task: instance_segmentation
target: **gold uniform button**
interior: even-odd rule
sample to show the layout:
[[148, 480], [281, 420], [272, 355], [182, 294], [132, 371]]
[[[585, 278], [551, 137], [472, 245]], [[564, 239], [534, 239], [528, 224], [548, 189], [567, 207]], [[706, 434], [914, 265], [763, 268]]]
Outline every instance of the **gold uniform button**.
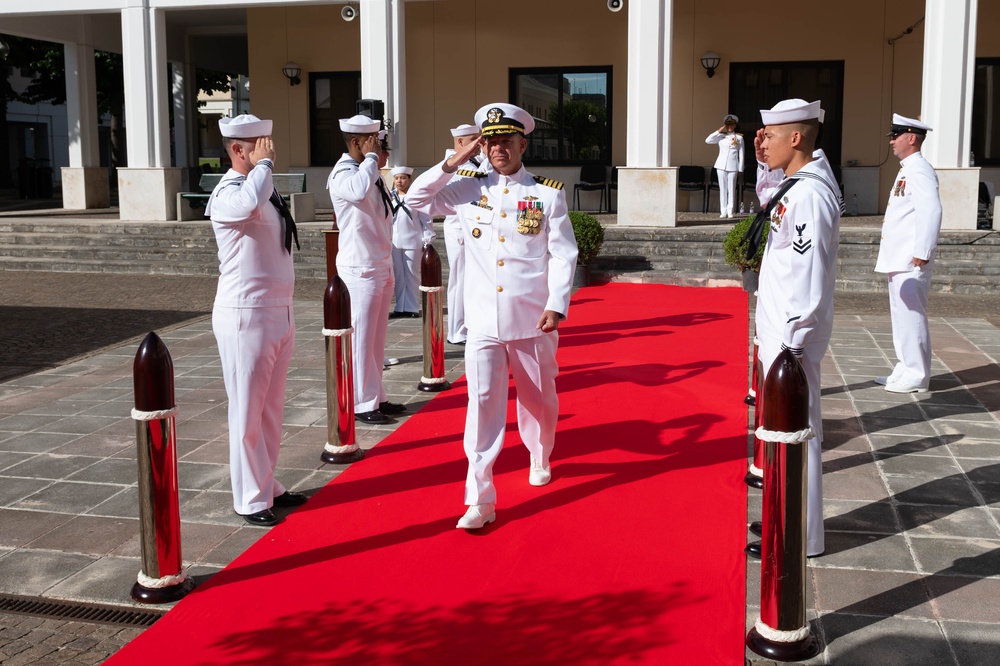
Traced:
[[509, 193], [509, 191], [506, 187], [505, 189], [504, 187], [503, 192], [505, 194]]
[[502, 286], [498, 286], [497, 289], [498, 292], [502, 292], [503, 291], [503, 287]]
[[498, 262], [498, 266], [504, 266], [504, 262], [503, 260], [499, 260]]
[[501, 218], [506, 218], [506, 213], [504, 212], [503, 211], [500, 215]]
[[501, 236], [499, 238], [500, 243], [501, 242], [505, 242], [505, 237]]
[[478, 220], [480, 220], [480, 216], [477, 215], [475, 219]]

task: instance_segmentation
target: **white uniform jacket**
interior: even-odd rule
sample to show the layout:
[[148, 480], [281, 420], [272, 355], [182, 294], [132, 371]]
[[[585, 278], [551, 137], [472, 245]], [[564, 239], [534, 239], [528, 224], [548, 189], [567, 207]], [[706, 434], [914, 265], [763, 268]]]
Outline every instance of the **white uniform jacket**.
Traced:
[[882, 237], [875, 272], [886, 273], [908, 271], [913, 268], [912, 258], [932, 260], [936, 247], [942, 219], [942, 211], [938, 189], [938, 180], [934, 169], [918, 150], [901, 161], [901, 167], [890, 193], [882, 228]]
[[[813, 153], [814, 159], [791, 177], [799, 181], [787, 191], [772, 211], [769, 233], [760, 271], [756, 323], [759, 334], [782, 340], [782, 344], [799, 352], [806, 343], [829, 342], [833, 324], [833, 301], [840, 219], [843, 212], [843, 199], [825, 154], [819, 150]], [[765, 166], [758, 165], [758, 191], [762, 205], [766, 204], [783, 174], [780, 170], [769, 171]]]
[[742, 172], [744, 167], [744, 140], [742, 134], [736, 133], [724, 133], [716, 131], [709, 135], [705, 140], [706, 144], [719, 144], [719, 155], [714, 165], [715, 170]]
[[568, 311], [573, 276], [578, 252], [561, 184], [546, 185], [523, 168], [508, 177], [493, 171], [452, 180], [453, 175], [443, 171], [443, 161], [415, 179], [408, 193], [408, 203], [430, 214], [457, 214], [462, 225], [467, 265], [464, 292], [466, 323], [469, 330], [504, 342], [544, 335], [536, 326], [544, 310], [555, 311], [565, 317]]
[[293, 301], [295, 275], [292, 256], [284, 247], [284, 223], [279, 211], [268, 201], [274, 190], [272, 179], [272, 163], [267, 159], [259, 161], [246, 177], [231, 168], [210, 195], [205, 212], [211, 219], [219, 250], [220, 274], [215, 306], [236, 308], [291, 306]]
[[406, 195], [400, 195], [394, 188], [390, 194], [394, 219], [393, 225], [392, 244], [394, 248], [409, 250], [419, 250], [436, 239], [436, 234], [432, 227], [432, 218], [425, 213], [413, 210], [406, 201]]
[[[336, 262], [338, 266], [373, 267], [391, 266], [391, 237], [393, 220], [390, 206], [379, 191], [379, 185], [385, 188], [374, 154], [368, 154], [360, 165], [348, 154], [344, 154], [332, 170], [327, 183], [340, 232], [338, 256]], [[384, 189], [385, 195], [388, 200], [388, 189]]]

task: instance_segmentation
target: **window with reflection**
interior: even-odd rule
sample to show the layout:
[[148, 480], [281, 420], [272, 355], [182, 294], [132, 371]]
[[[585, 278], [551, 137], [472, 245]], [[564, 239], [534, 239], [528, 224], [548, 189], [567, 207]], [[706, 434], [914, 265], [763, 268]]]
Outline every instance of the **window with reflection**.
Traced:
[[611, 109], [612, 67], [603, 67], [525, 68], [511, 68], [510, 73], [510, 98], [513, 103], [529, 112], [535, 120], [535, 131], [527, 137], [529, 143], [523, 160], [529, 164], [573, 165], [587, 163], [611, 164]]
[[1000, 113], [1000, 58], [978, 58], [976, 62], [975, 78], [973, 98], [971, 138], [971, 148], [976, 166], [1000, 166], [1000, 125], [997, 114]]
[[310, 166], [333, 166], [346, 150], [339, 124], [339, 118], [348, 118], [355, 115], [356, 104], [360, 96], [360, 72], [309, 72], [310, 96]]

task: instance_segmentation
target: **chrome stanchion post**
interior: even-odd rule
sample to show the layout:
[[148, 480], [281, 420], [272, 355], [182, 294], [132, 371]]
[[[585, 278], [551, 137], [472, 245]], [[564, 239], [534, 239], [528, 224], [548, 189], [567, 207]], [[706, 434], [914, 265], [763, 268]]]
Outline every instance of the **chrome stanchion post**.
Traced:
[[351, 302], [347, 286], [337, 274], [330, 277], [324, 297], [324, 327], [322, 332], [325, 337], [328, 438], [320, 458], [324, 463], [345, 464], [359, 460], [365, 455], [355, 440], [354, 396], [352, 354]]
[[194, 588], [195, 584], [184, 569], [182, 561], [175, 421], [177, 412], [174, 395], [174, 380], [172, 359], [164, 343], [154, 332], [150, 332], [139, 346], [133, 363], [134, 405], [131, 414], [136, 423], [140, 528], [141, 568], [131, 591], [132, 600], [142, 603], [168, 603], [180, 599]]
[[766, 376], [763, 389], [766, 396], [762, 426], [758, 430], [758, 437], [765, 442], [765, 475], [762, 518], [760, 615], [746, 636], [746, 645], [757, 654], [779, 661], [804, 661], [820, 653], [821, 646], [806, 620], [806, 542], [807, 442], [815, 435], [809, 424], [808, 382], [800, 363], [789, 349], [785, 349], [778, 355]]
[[[759, 379], [755, 399], [753, 460], [749, 467], [744, 480], [749, 487], [759, 489], [763, 488], [764, 482], [763, 478], [764, 454], [763, 444], [756, 435], [756, 431], [760, 426], [766, 398], [765, 387], [759, 385]], [[764, 375], [761, 363], [757, 357], [757, 347], [755, 339], [754, 375], [758, 377]]]
[[439, 255], [431, 244], [424, 247], [421, 262], [421, 289], [423, 317], [423, 374], [417, 388], [426, 392], [440, 392], [451, 387], [445, 376], [444, 349], [443, 290], [441, 261]]

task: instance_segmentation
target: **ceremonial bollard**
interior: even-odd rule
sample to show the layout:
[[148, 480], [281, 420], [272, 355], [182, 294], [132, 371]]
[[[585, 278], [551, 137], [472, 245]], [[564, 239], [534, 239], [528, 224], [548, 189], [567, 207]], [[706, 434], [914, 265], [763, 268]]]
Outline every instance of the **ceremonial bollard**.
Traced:
[[758, 437], [765, 442], [765, 476], [762, 517], [762, 566], [760, 588], [760, 614], [754, 626], [747, 634], [746, 645], [757, 654], [779, 661], [804, 661], [820, 653], [820, 643], [812, 633], [806, 618], [806, 540], [807, 442], [815, 435], [809, 424], [809, 400], [807, 379], [799, 361], [787, 348], [780, 353], [767, 373], [763, 388], [766, 399], [762, 426], [758, 430]]
[[[753, 460], [749, 467], [744, 480], [747, 486], [758, 489], [762, 489], [764, 484], [763, 475], [764, 451], [763, 446], [756, 433], [761, 424], [762, 416], [766, 399], [766, 392], [758, 381], [755, 402]], [[759, 358], [755, 358], [755, 373], [758, 377], [763, 376], [763, 370], [760, 366]]]
[[451, 387], [445, 376], [444, 349], [443, 293], [441, 260], [436, 250], [429, 244], [424, 247], [421, 262], [421, 289], [423, 317], [423, 374], [417, 388], [426, 392], [440, 392]]
[[355, 440], [354, 389], [353, 384], [351, 308], [350, 296], [346, 285], [338, 275], [334, 274], [330, 279], [324, 297], [324, 327], [322, 332], [325, 337], [328, 439], [320, 458], [324, 463], [344, 464], [360, 460], [364, 454]]
[[141, 568], [131, 592], [131, 599], [141, 603], [168, 603], [180, 599], [194, 588], [195, 584], [182, 565], [175, 421], [177, 412], [174, 396], [174, 380], [172, 359], [164, 343], [154, 332], [150, 332], [139, 346], [133, 363], [134, 405], [131, 415], [136, 422], [140, 532]]
[[758, 387], [758, 358], [759, 340], [755, 334], [753, 344], [752, 364], [751, 373], [751, 385], [748, 394], [744, 399], [745, 404], [749, 406], [754, 406]]

